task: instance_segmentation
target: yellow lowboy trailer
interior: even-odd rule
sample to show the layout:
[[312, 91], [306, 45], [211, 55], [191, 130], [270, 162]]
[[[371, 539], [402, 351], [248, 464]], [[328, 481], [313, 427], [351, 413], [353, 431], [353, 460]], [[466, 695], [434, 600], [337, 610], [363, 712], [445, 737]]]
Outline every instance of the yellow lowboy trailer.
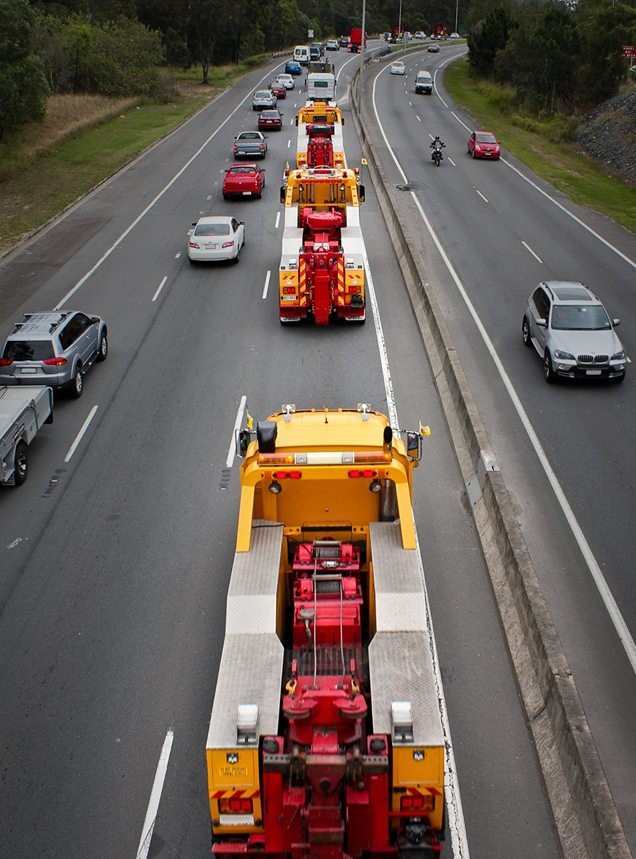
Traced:
[[238, 435], [243, 460], [236, 551], [227, 601], [225, 640], [207, 741], [208, 790], [215, 856], [233, 859], [238, 855], [284, 859], [421, 859], [439, 856], [444, 835], [444, 768], [445, 748], [420, 557], [416, 541], [411, 502], [412, 470], [420, 460], [421, 438], [428, 430], [406, 433], [406, 445], [383, 416], [361, 403], [356, 410], [296, 411], [292, 405]]

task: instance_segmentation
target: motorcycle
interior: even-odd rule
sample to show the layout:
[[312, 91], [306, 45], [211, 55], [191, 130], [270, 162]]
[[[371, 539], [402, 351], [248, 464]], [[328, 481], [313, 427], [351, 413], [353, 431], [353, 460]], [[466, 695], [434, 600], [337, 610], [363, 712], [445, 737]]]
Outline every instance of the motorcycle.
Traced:
[[443, 156], [442, 149], [445, 144], [441, 143], [442, 144], [431, 144], [432, 148], [431, 157], [437, 167], [439, 167], [441, 160], [443, 160]]

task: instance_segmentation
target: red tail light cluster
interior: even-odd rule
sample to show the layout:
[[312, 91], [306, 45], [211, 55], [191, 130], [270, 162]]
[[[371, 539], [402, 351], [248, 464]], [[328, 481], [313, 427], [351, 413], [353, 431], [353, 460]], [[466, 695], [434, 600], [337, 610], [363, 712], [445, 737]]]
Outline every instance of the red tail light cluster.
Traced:
[[410, 794], [401, 797], [400, 804], [401, 811], [406, 812], [429, 812], [434, 809], [435, 799], [433, 795]]
[[253, 804], [252, 799], [239, 797], [232, 797], [234, 798], [223, 799], [219, 800], [219, 811], [223, 814], [249, 814], [253, 813]]
[[55, 358], [44, 359], [43, 364], [50, 366], [63, 366], [67, 364], [67, 359], [63, 357], [53, 357]]
[[0, 366], [10, 366], [13, 362], [12, 360], [4, 358], [0, 358]]
[[278, 480], [285, 479], [299, 479], [303, 476], [301, 471], [293, 470], [295, 471], [277, 471], [272, 473], [272, 478]]
[[377, 471], [370, 469], [350, 469], [348, 472], [348, 478], [365, 478], [369, 479], [377, 477]]

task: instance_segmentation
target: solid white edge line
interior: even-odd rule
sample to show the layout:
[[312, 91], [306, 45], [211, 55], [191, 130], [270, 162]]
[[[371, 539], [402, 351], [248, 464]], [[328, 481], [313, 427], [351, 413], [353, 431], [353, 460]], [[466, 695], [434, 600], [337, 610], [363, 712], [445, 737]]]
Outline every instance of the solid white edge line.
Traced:
[[161, 292], [161, 291], [167, 280], [167, 276], [164, 276], [155, 293], [152, 299], [152, 302], [155, 302]]
[[[434, 665], [434, 671], [437, 688], [439, 712], [442, 723], [446, 749], [445, 759], [445, 805], [447, 812], [448, 827], [454, 856], [470, 859], [470, 855], [454, 751], [443, 686], [438, 660], [435, 638], [431, 616], [430, 606], [418, 539], [418, 563], [420, 567], [428, 619], [428, 626]], [[391, 380], [385, 341], [381, 324], [375, 291], [368, 265], [365, 265], [368, 280], [367, 291], [372, 308], [385, 386], [385, 390], [392, 426], [399, 427], [393, 389]], [[375, 97], [376, 78], [373, 85], [373, 104], [379, 126], [390, 152], [392, 152], [385, 135], [377, 113]], [[393, 154], [392, 156], [406, 183], [406, 177]]]
[[174, 731], [171, 727], [167, 733], [162, 748], [154, 779], [147, 811], [138, 848], [136, 854], [136, 859], [147, 859], [164, 783], [174, 737]]
[[[450, 260], [444, 250], [415, 193], [410, 191], [413, 201], [419, 210], [424, 223], [471, 316], [494, 363], [555, 495], [601, 597], [634, 673], [636, 673], [636, 644], [625, 622], [597, 561], [569, 503], [526, 412], [496, 351]], [[387, 148], [405, 181], [406, 177], [387, 139], [377, 111], [375, 99], [375, 80], [373, 90], [373, 102], [376, 119]], [[564, 212], [573, 217], [567, 210], [543, 192], [541, 192]], [[578, 218], [574, 219], [592, 233]], [[609, 248], [616, 250], [610, 245], [599, 237]], [[523, 179], [523, 174], [516, 171]], [[536, 187], [532, 181], [528, 183]]]
[[264, 300], [267, 298], [268, 292], [269, 283], [270, 283], [271, 272], [272, 271], [268, 270], [266, 275], [264, 287], [262, 295], [262, 299]]
[[69, 462], [87, 430], [98, 408], [98, 405], [94, 405], [89, 413], [67, 453], [64, 459], [64, 462]]
[[[53, 309], [58, 310], [74, 295], [103, 263], [162, 197], [183, 174], [214, 138], [225, 126], [243, 105], [252, 95], [250, 91], [237, 105], [233, 111], [216, 128], [170, 180], [155, 196], [142, 211], [107, 249], [97, 261], [63, 297]], [[270, 76], [272, 72], [268, 71], [260, 80], [257, 86]]]
[[226, 465], [229, 469], [232, 467], [236, 453], [236, 434], [240, 427], [244, 410], [246, 406], [246, 395], [242, 395], [238, 407], [230, 444], [226, 461]]

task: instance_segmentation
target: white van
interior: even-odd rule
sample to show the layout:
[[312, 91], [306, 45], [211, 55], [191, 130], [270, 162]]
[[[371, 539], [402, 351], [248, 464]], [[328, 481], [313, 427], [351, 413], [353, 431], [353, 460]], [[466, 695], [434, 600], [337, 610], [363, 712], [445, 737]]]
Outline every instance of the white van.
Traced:
[[293, 55], [293, 59], [298, 62], [302, 65], [307, 65], [310, 60], [310, 53], [308, 45], [297, 45], [294, 49]]

